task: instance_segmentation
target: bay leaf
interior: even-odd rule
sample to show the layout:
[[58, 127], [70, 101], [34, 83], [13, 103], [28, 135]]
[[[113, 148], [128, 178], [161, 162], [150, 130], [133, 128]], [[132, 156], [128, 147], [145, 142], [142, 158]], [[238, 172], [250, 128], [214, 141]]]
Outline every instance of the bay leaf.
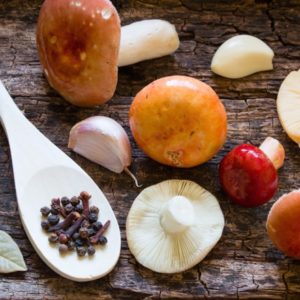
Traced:
[[17, 271], [26, 271], [27, 269], [26, 265], [23, 258], [22, 254], [19, 248], [13, 239], [8, 234], [3, 231], [0, 230], [0, 273], [9, 273]]

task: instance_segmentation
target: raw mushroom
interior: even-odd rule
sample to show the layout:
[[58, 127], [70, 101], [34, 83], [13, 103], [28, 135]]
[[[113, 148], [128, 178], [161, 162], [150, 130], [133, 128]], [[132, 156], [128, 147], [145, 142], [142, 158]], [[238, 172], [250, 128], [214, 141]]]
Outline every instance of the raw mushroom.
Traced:
[[194, 182], [186, 180], [168, 180], [147, 188], [142, 191], [137, 197], [133, 203], [128, 215], [126, 223], [126, 232], [129, 249], [140, 264], [156, 272], [165, 273], [174, 273], [183, 271], [188, 269], [199, 263], [210, 251], [215, 245], [221, 237], [224, 225], [224, 217], [218, 202], [214, 196]]
[[268, 136], [259, 148], [258, 148], [250, 144], [243, 144], [236, 147], [227, 154], [223, 159], [220, 164], [219, 172], [221, 184], [224, 190], [234, 202], [246, 207], [255, 207], [263, 204], [273, 197], [278, 187], [278, 178], [277, 171], [283, 164], [285, 156], [285, 150], [279, 141]]
[[90, 106], [102, 104], [110, 99], [114, 94], [117, 82], [118, 72], [118, 58], [121, 26], [117, 11], [109, 0], [46, 0], [43, 4], [39, 16], [37, 28], [37, 43], [40, 60], [47, 78], [51, 86], [56, 90], [67, 100], [73, 104], [79, 106]]

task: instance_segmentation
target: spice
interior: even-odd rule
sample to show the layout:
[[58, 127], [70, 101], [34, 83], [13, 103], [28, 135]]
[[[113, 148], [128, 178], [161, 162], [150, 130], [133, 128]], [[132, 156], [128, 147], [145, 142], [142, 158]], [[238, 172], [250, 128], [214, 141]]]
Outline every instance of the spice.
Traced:
[[[51, 201], [51, 208], [46, 206], [41, 208], [42, 217], [43, 216], [48, 218], [41, 221], [41, 226], [45, 232], [51, 233], [48, 238], [49, 243], [58, 244], [58, 251], [62, 254], [76, 249], [78, 256], [85, 256], [87, 252], [89, 256], [93, 256], [96, 250], [91, 244], [95, 244], [99, 243], [103, 245], [107, 243], [107, 239], [103, 235], [103, 234], [110, 224], [110, 220], [103, 225], [98, 219], [99, 208], [95, 206], [89, 206], [89, 203], [91, 196], [88, 192], [81, 192], [79, 196], [74, 196], [70, 198], [66, 196], [59, 198], [53, 198]], [[60, 221], [60, 214], [64, 219]]]
[[62, 217], [66, 217], [66, 213], [64, 209], [61, 205], [60, 199], [58, 198], [53, 198], [51, 202], [51, 213], [54, 214], [61, 214]]
[[83, 207], [82, 204], [77, 204], [75, 207], [75, 211], [79, 212], [80, 213], [84, 212], [83, 211]]
[[83, 213], [87, 218], [89, 215], [89, 201], [91, 197], [91, 196], [88, 192], [84, 191], [80, 193], [80, 197], [82, 201], [83, 209]]
[[99, 240], [99, 239], [104, 233], [106, 231], [110, 224], [110, 220], [108, 220], [98, 231], [95, 235], [90, 238], [91, 245], [92, 244], [97, 244]]
[[92, 223], [96, 222], [98, 219], [98, 215], [94, 213], [90, 213], [89, 216], [89, 222]]
[[68, 241], [69, 240], [66, 234], [62, 233], [61, 233], [58, 238], [59, 243], [64, 244], [66, 244]]
[[67, 215], [71, 213], [74, 209], [73, 205], [70, 203], [66, 205], [65, 208], [65, 212]]
[[107, 242], [107, 238], [104, 236], [100, 236], [99, 240], [98, 241], [100, 245], [105, 245]]
[[51, 243], [56, 243], [58, 241], [58, 237], [57, 234], [53, 233], [52, 232], [48, 238], [48, 241]]
[[43, 220], [41, 223], [41, 225], [42, 229], [47, 231], [49, 229], [50, 225], [48, 221]]
[[79, 247], [78, 246], [77, 251], [78, 256], [82, 256], [81, 257], [85, 256], [87, 251], [85, 247]]
[[70, 199], [67, 197], [62, 197], [61, 199], [61, 203], [64, 207], [65, 206], [70, 203]]
[[89, 256], [93, 256], [95, 253], [95, 248], [94, 247], [90, 245], [87, 249], [87, 252]]
[[99, 208], [95, 206], [91, 206], [90, 209], [90, 214], [94, 214], [98, 215], [99, 213]]
[[80, 199], [76, 196], [74, 196], [70, 199], [70, 203], [74, 206], [78, 205], [80, 203]]
[[81, 239], [79, 238], [75, 240], [75, 246], [78, 247], [82, 247], [84, 245], [84, 241]]
[[87, 239], [89, 237], [89, 233], [88, 228], [87, 228], [83, 227], [85, 228], [80, 228], [79, 230], [79, 234], [82, 239]]
[[102, 228], [103, 225], [102, 224], [100, 221], [96, 221], [98, 222], [93, 223], [92, 228], [96, 231], [97, 231], [101, 228]]
[[74, 222], [65, 232], [65, 233], [60, 234], [60, 239], [64, 240], [67, 239], [67, 241], [71, 238], [74, 233], [79, 229], [82, 222], [85, 218], [85, 216], [82, 216]]
[[45, 206], [46, 207], [42, 207], [40, 210], [41, 214], [45, 217], [47, 217], [49, 214], [51, 210], [49, 207]]
[[56, 225], [59, 221], [59, 216], [54, 214], [52, 214], [48, 216], [48, 221], [50, 225]]
[[60, 244], [59, 247], [59, 252], [62, 253], [66, 253], [68, 250], [68, 246], [64, 244]]
[[57, 231], [62, 229], [63, 230], [67, 229], [71, 224], [73, 221], [74, 220], [79, 218], [81, 216], [78, 213], [74, 212], [73, 213], [68, 215], [65, 220], [59, 223], [54, 226], [50, 227], [48, 230], [48, 232], [57, 232]]
[[73, 241], [69, 241], [67, 244], [69, 250], [71, 251], [75, 249], [75, 242]]

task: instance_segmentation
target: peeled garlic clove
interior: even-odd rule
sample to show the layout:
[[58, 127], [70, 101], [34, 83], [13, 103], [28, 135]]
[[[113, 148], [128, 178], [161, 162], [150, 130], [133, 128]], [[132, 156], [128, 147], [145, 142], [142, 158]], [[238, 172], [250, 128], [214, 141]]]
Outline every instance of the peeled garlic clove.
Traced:
[[131, 155], [131, 148], [128, 136], [122, 126], [112, 119], [108, 117], [100, 116], [95, 116], [86, 119], [76, 124], [70, 131], [68, 147], [75, 152], [96, 163], [116, 173], [120, 173], [125, 170], [135, 181], [136, 185], [138, 186], [136, 179], [133, 174], [129, 171], [127, 167], [130, 166], [132, 160]]
[[273, 50], [265, 43], [261, 40], [253, 36], [247, 35], [237, 35], [224, 42], [217, 50], [212, 60], [211, 67], [213, 72], [224, 77], [235, 79], [244, 77], [260, 71], [272, 70], [273, 68], [272, 60], [274, 56]]

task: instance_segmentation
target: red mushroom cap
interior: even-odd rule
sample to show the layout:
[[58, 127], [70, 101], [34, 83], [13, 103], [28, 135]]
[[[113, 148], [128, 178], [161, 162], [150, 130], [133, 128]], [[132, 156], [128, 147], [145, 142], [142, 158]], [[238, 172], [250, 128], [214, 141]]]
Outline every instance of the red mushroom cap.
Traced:
[[224, 190], [234, 202], [246, 207], [253, 207], [261, 205], [271, 199], [277, 190], [278, 182], [278, 177], [276, 169], [271, 161], [261, 149], [249, 144], [243, 144], [238, 146], [228, 153], [223, 159], [220, 164], [219, 173], [221, 184]]

